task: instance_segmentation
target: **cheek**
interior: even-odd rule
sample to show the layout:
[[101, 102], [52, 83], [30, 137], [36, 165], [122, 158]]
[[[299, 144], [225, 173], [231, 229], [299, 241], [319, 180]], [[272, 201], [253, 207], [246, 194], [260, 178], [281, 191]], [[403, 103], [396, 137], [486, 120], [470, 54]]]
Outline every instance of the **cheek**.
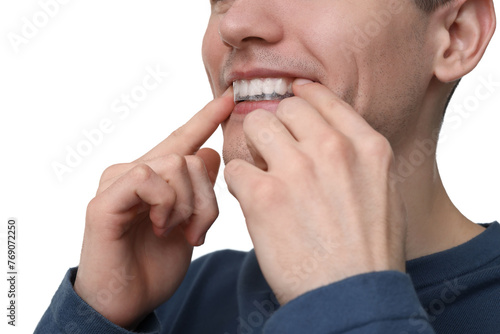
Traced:
[[403, 138], [411, 136], [414, 126], [418, 122], [419, 109], [433, 72], [426, 63], [424, 55], [417, 40], [413, 39], [411, 34], [399, 34], [383, 36], [374, 44], [367, 47], [365, 52], [359, 55], [357, 60], [359, 64], [359, 81], [355, 108], [377, 131], [381, 133], [394, 144], [401, 142]]
[[203, 38], [202, 47], [202, 56], [203, 62], [207, 67], [211, 56], [210, 53], [211, 38], [212, 39], [211, 35], [210, 27], [210, 25], [207, 29]]
[[220, 39], [216, 25], [209, 23], [209, 25], [203, 39], [202, 50], [202, 57], [203, 61], [210, 83], [212, 87], [216, 88], [216, 92], [219, 92], [219, 80], [218, 82], [219, 74], [223, 61], [223, 51], [224, 47]]
[[[322, 11], [323, 15], [317, 15], [313, 18], [302, 16], [295, 18], [297, 30], [293, 31], [293, 35], [298, 37], [294, 48], [298, 54], [304, 55], [310, 63], [316, 64], [318, 78], [322, 83], [348, 103], [353, 105], [358, 85], [359, 73], [357, 60], [351, 51], [349, 51], [349, 46], [353, 40], [355, 32], [352, 28], [352, 23], [338, 13], [346, 12], [347, 9], [341, 8], [340, 3], [335, 6], [330, 5], [327, 9]], [[310, 27], [306, 30], [302, 29], [297, 29], [304, 26]], [[332, 6], [335, 10], [329, 10]]]

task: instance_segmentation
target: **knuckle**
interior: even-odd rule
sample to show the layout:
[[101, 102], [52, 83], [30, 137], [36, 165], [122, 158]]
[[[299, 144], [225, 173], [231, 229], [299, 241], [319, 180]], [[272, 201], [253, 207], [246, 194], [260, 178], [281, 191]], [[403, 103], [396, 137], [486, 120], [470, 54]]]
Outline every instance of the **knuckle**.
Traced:
[[170, 186], [166, 186], [162, 197], [161, 197], [159, 201], [159, 204], [164, 207], [171, 207], [176, 203], [177, 199], [177, 194], [174, 189], [173, 190]]
[[211, 206], [206, 212], [205, 216], [207, 220], [212, 221], [214, 221], [218, 218], [219, 214], [219, 209], [217, 205], [213, 206]]
[[186, 162], [190, 169], [192, 169], [197, 172], [203, 172], [207, 169], [205, 169], [205, 164], [202, 158], [197, 156], [190, 156], [186, 157]]
[[166, 158], [166, 164], [168, 168], [175, 171], [179, 171], [185, 169], [186, 165], [186, 161], [184, 157], [180, 155], [176, 154], [169, 154]]
[[194, 211], [194, 209], [192, 205], [185, 203], [180, 203], [175, 207], [174, 211], [175, 210], [183, 220], [187, 220], [190, 216], [191, 217]]
[[216, 208], [217, 204], [216, 197], [213, 188], [205, 188], [207, 189], [202, 189], [196, 192], [195, 194], [194, 205], [197, 210], [206, 210], [211, 208], [215, 206]]
[[331, 110], [338, 108], [339, 104], [339, 103], [338, 99], [334, 98], [335, 97], [331, 97], [326, 101], [328, 110], [333, 109]]
[[313, 170], [315, 168], [314, 161], [308, 156], [304, 154], [300, 154], [294, 158], [294, 162], [291, 167], [293, 171], [293, 172], [301, 174], [305, 172]]
[[320, 146], [320, 153], [324, 156], [328, 158], [340, 159], [344, 160], [350, 158], [352, 154], [352, 146], [348, 139], [340, 134], [335, 133], [331, 133], [324, 135], [319, 146]]
[[363, 146], [364, 150], [368, 156], [379, 160], [383, 158], [391, 158], [393, 153], [392, 148], [389, 142], [386, 138], [380, 135], [369, 138], [371, 139], [367, 140]]
[[255, 194], [260, 202], [265, 204], [269, 204], [276, 201], [281, 198], [279, 190], [283, 188], [278, 185], [278, 182], [272, 178], [263, 178], [255, 183]]
[[224, 177], [226, 181], [227, 182], [231, 182], [232, 179], [240, 176], [243, 174], [243, 170], [242, 161], [241, 161], [237, 159], [234, 159], [227, 163], [224, 169]]
[[147, 164], [143, 163], [139, 163], [130, 170], [129, 175], [135, 182], [143, 182], [151, 178], [151, 177], [154, 173], [154, 171]]
[[326, 102], [327, 107], [328, 109], [326, 110], [332, 110], [337, 109], [340, 107], [346, 108], [348, 109], [352, 109], [347, 103], [338, 97], [336, 96], [331, 96]]
[[194, 208], [195, 212], [199, 212], [201, 211], [206, 212], [210, 212], [210, 211], [213, 207], [217, 207], [217, 202], [215, 194], [213, 190], [204, 189], [206, 190], [201, 190], [196, 192], [192, 203]]

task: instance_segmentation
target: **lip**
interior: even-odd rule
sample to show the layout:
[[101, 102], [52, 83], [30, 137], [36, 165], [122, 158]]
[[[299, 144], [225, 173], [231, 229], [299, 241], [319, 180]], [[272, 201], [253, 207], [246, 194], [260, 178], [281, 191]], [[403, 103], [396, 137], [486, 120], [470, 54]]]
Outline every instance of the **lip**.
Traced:
[[267, 100], [265, 101], [246, 101], [238, 103], [235, 107], [232, 114], [236, 115], [240, 115], [243, 117], [253, 111], [257, 109], [264, 109], [271, 112], [275, 112], [276, 111], [281, 100]]
[[[254, 68], [246, 70], [231, 71], [225, 78], [225, 82], [226, 86], [224, 90], [238, 80], [249, 80], [257, 78], [303, 78], [318, 82], [316, 79], [298, 72], [261, 68]], [[248, 114], [254, 110], [259, 109], [264, 109], [274, 113], [278, 107], [278, 105], [281, 100], [269, 100], [267, 101], [245, 101], [237, 103], [230, 117], [234, 121], [242, 121], [245, 117]]]

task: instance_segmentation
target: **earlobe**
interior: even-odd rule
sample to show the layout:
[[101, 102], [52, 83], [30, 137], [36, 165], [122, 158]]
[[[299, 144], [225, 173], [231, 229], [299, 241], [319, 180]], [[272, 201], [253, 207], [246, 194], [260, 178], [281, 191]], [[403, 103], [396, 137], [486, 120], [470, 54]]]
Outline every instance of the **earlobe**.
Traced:
[[496, 21], [493, 0], [458, 0], [437, 10], [434, 19], [441, 20], [441, 32], [439, 32], [441, 47], [438, 47], [435, 62], [434, 74], [441, 82], [452, 82], [459, 79], [474, 69], [482, 57], [493, 35], [496, 25]]

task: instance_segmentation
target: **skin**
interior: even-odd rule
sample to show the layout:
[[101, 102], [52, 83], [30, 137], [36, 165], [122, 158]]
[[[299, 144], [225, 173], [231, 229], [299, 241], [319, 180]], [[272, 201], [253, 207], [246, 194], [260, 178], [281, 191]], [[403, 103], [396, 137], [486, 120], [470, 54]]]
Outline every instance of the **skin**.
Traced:
[[[200, 245], [218, 213], [213, 187], [220, 160], [219, 155], [211, 149], [199, 149], [221, 123], [224, 133], [225, 177], [230, 190], [240, 203], [262, 272], [280, 302], [284, 304], [310, 290], [362, 273], [386, 270], [404, 271], [406, 260], [444, 250], [469, 240], [485, 230], [467, 219], [452, 205], [442, 185], [434, 156], [436, 131], [439, 127], [446, 99], [455, 81], [473, 69], [480, 59], [495, 29], [492, 0], [459, 0], [428, 15], [419, 11], [411, 1], [401, 1], [385, 24], [355, 52], [346, 52], [341, 46], [356, 40], [356, 26], [362, 28], [380, 11], [391, 11], [390, 2], [383, 0], [310, 0], [305, 7], [300, 0], [225, 0], [214, 3], [203, 44], [203, 58], [215, 99], [183, 126], [145, 155], [133, 162], [111, 166], [103, 174], [96, 196], [88, 205], [83, 249], [74, 289], [84, 300], [110, 320], [125, 328], [134, 328], [141, 319], [173, 294], [182, 280], [189, 265], [193, 246]], [[257, 67], [294, 73], [293, 97], [283, 101], [273, 110], [256, 110], [245, 117], [233, 114], [232, 91], [224, 79], [233, 71], [249, 71]], [[425, 158], [401, 179], [402, 158], [410, 159], [423, 142], [427, 144]], [[126, 289], [117, 289], [106, 299], [102, 297], [116, 278], [116, 270], [127, 274]], [[263, 141], [263, 132], [271, 139]]]
[[[414, 142], [431, 140], [435, 146], [445, 100], [455, 83], [449, 83], [465, 74], [477, 58], [455, 70], [454, 78], [445, 77], [446, 82], [439, 82], [436, 74], [445, 64], [439, 62], [440, 53], [453, 52], [452, 46], [447, 50], [438, 50], [437, 45], [453, 37], [448, 30], [436, 38], [436, 32], [447, 15], [451, 21], [455, 12], [443, 8], [430, 16], [426, 15], [408, 1], [404, 2], [370, 1], [325, 1], [309, 2], [306, 11], [300, 1], [283, 2], [279, 1], [220, 1], [215, 3], [204, 41], [203, 56], [211, 86], [216, 96], [226, 88], [224, 78], [230, 71], [257, 67], [276, 68], [299, 73], [322, 84], [351, 106], [375, 130], [389, 141], [395, 157], [392, 173], [398, 175], [399, 162], [410, 157], [418, 149]], [[409, 238], [406, 249], [407, 260], [450, 248], [468, 240], [482, 231], [462, 215], [453, 205], [446, 194], [438, 172], [433, 147], [432, 152], [410, 177], [393, 179], [402, 193], [406, 207], [410, 234], [419, 237]], [[254, 159], [248, 147], [243, 122], [240, 118], [232, 117], [223, 124], [224, 136], [224, 159], [226, 163], [236, 158], [252, 163]], [[374, 14], [384, 11], [392, 13], [386, 25], [360, 51], [347, 53], [339, 46], [357, 39], [357, 26], [362, 29], [374, 21]], [[492, 34], [495, 24], [490, 22], [490, 30], [485, 35]], [[328, 29], [332, 22], [341, 22], [333, 29]], [[455, 10], [465, 1], [458, 1]], [[448, 238], [441, 238], [445, 230]]]

